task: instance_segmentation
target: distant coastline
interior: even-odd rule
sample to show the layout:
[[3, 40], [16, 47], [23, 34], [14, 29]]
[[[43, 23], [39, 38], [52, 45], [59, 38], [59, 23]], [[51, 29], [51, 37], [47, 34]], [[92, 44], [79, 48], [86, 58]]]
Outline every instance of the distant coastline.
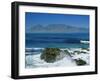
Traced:
[[49, 24], [46, 26], [40, 25], [42, 24], [39, 24], [35, 25], [26, 29], [27, 30], [26, 33], [88, 33], [89, 31], [89, 29], [85, 27], [77, 27], [69, 25], [63, 24]]

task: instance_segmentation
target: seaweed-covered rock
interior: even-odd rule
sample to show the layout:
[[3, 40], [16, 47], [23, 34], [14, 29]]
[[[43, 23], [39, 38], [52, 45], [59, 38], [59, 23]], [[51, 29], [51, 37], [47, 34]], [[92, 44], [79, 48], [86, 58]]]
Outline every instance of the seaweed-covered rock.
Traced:
[[77, 59], [75, 60], [77, 65], [85, 65], [87, 63], [83, 60], [81, 59]]
[[40, 59], [41, 57], [41, 59], [47, 61], [45, 62], [51, 63], [55, 62], [58, 55], [59, 57], [60, 53], [60, 49], [58, 48], [46, 48], [41, 55]]
[[64, 51], [67, 55], [71, 56], [70, 52], [68, 50], [64, 50]]

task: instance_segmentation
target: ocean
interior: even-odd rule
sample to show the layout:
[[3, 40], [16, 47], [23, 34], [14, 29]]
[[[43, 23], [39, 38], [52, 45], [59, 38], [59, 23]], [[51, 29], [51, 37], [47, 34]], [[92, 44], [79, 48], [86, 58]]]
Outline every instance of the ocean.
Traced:
[[[81, 40], [85, 41], [89, 41], [89, 34], [85, 33], [71, 33], [67, 34], [63, 33], [64, 34], [60, 34], [54, 33], [56, 34], [44, 33], [36, 33], [38, 34], [34, 33], [36, 34], [32, 33], [26, 33], [25, 38], [25, 47], [26, 45], [25, 50], [25, 68], [31, 68], [44, 67], [48, 68], [49, 67], [68, 66], [76, 66], [75, 62], [71, 60], [73, 59], [72, 58], [68, 56], [58, 62], [52, 63], [47, 63], [43, 60], [40, 59], [40, 57], [43, 52], [44, 48], [59, 48], [61, 49], [66, 48], [64, 49], [73, 48], [81, 50], [79, 49], [81, 48], [89, 48], [89, 44], [90, 43], [86, 44], [80, 42]], [[86, 58], [88, 57], [86, 55], [88, 54], [85, 54]], [[71, 51], [73, 51], [72, 49]]]
[[26, 33], [25, 36], [25, 44], [26, 48], [88, 48], [89, 46], [89, 44], [85, 44], [80, 42], [81, 40], [84, 41], [89, 41], [89, 33]]

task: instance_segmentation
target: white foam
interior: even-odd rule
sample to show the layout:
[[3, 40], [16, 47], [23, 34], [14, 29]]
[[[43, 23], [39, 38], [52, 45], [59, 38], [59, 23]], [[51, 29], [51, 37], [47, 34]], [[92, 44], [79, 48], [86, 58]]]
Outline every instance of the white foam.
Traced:
[[[79, 58], [85, 61], [86, 61], [86, 62], [89, 66], [90, 60], [89, 56], [90, 58], [89, 51], [83, 50], [85, 49], [77, 48], [66, 49], [68, 48], [62, 50], [69, 50], [67, 51], [75, 53], [70, 55], [72, 56], [67, 55], [62, 59], [57, 61], [53, 63], [48, 63], [43, 60], [42, 61], [40, 57], [41, 53], [39, 54], [32, 55], [26, 56], [26, 62], [30, 64], [30, 66], [25, 67], [27, 68], [39, 67], [37, 68], [45, 67], [62, 67], [67, 66], [65, 67], [70, 66], [77, 66], [77, 63], [76, 65], [75, 59], [79, 59]], [[82, 53], [78, 54], [73, 51], [77, 51], [75, 50], [79, 51], [83, 51], [87, 53]]]
[[[76, 63], [72, 60], [70, 56], [67, 56], [63, 58], [62, 60], [60, 60], [53, 63], [48, 63], [43, 60], [40, 59], [40, 56], [41, 54], [38, 54], [38, 55], [32, 55], [30, 59], [29, 56], [28, 57], [26, 57], [26, 61], [29, 61], [27, 63], [29, 63], [31, 66], [28, 66], [26, 68], [31, 68], [31, 67], [58, 67], [59, 66], [59, 67], [63, 67], [63, 66], [76, 66]], [[31, 59], [31, 60], [30, 60]], [[31, 64], [30, 63], [31, 63]]]
[[89, 41], [87, 41], [81, 40], [80, 43], [89, 44]]

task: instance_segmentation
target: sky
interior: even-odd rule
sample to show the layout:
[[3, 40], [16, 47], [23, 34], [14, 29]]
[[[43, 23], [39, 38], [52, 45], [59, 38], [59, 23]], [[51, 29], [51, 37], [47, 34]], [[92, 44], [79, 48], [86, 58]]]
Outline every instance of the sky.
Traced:
[[40, 24], [44, 26], [47, 26], [49, 24], [64, 24], [77, 27], [84, 28], [88, 28], [89, 26], [89, 16], [87, 15], [80, 15], [66, 14], [56, 14], [44, 13], [40, 13], [26, 12], [25, 15], [25, 23], [26, 29], [32, 27], [34, 27], [34, 25]]

